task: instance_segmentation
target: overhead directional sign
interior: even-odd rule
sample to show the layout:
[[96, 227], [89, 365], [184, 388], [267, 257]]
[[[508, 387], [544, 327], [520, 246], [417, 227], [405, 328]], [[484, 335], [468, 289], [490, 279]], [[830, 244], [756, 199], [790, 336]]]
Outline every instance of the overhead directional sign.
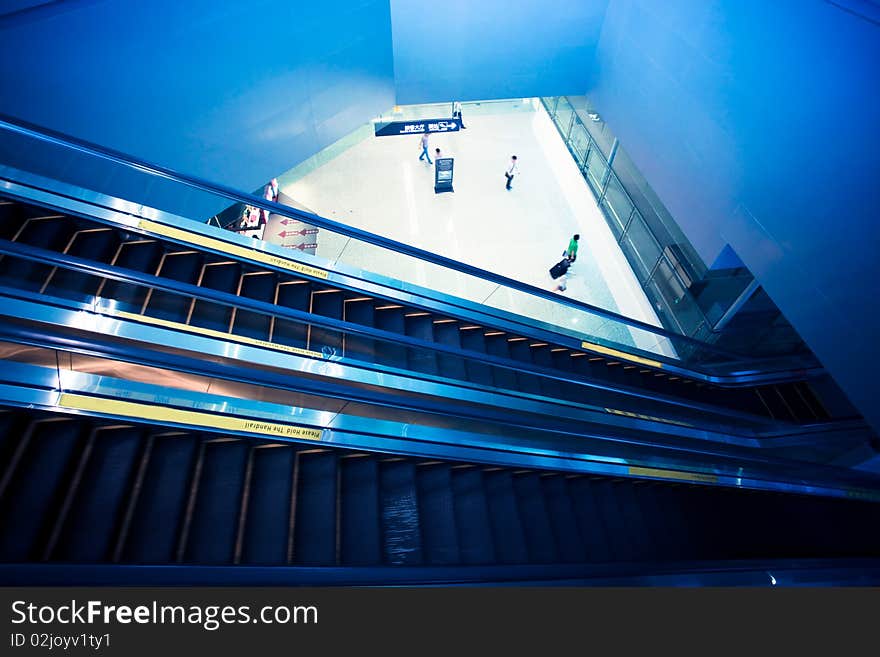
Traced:
[[375, 136], [387, 136], [428, 133], [441, 133], [456, 132], [461, 129], [461, 123], [460, 119], [453, 119], [432, 119], [392, 122], [382, 122], [374, 124], [375, 130]]

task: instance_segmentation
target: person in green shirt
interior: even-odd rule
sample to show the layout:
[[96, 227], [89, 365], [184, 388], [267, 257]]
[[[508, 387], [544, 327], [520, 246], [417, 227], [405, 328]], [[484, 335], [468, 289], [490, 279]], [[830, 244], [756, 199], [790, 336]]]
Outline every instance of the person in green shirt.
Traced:
[[579, 234], [575, 234], [571, 239], [567, 248], [565, 252], [565, 255], [572, 263], [576, 260], [578, 248]]

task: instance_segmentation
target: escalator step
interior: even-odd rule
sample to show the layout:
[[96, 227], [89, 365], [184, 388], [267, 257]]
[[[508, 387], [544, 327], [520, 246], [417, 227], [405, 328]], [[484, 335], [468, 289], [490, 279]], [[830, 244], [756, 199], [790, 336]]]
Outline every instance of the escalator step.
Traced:
[[655, 555], [658, 560], [676, 560], [679, 556], [676, 542], [670, 533], [668, 525], [664, 523], [665, 517], [660, 509], [659, 500], [655, 494], [656, 486], [649, 482], [641, 481], [635, 481], [632, 487], [632, 494], [641, 511], [641, 515], [647, 531], [650, 535], [650, 540], [655, 549]]
[[[306, 323], [284, 319], [276, 317], [272, 323], [272, 341], [277, 343], [304, 349], [307, 343], [308, 327]], [[308, 284], [304, 283], [279, 283], [276, 290], [277, 306], [307, 312], [309, 308], [311, 288]]]
[[[462, 348], [466, 350], [475, 351], [479, 353], [487, 353], [483, 329], [479, 327], [471, 328], [459, 327], [460, 333], [460, 343]], [[466, 363], [467, 376], [470, 381], [481, 385], [492, 386], [494, 382], [492, 370], [487, 364], [468, 360]]]
[[[405, 331], [408, 336], [429, 342], [434, 342], [433, 324], [432, 317], [428, 314], [419, 314], [413, 315], [405, 315]], [[438, 373], [436, 353], [427, 349], [407, 348], [408, 368], [414, 371], [435, 375]]]
[[540, 478], [537, 473], [514, 474], [513, 482], [521, 517], [529, 558], [532, 563], [553, 563], [559, 560], [559, 554]]
[[776, 386], [779, 393], [784, 399], [787, 406], [792, 412], [796, 421], [800, 423], [808, 423], [817, 421], [817, 415], [808, 404], [802, 393], [799, 392], [797, 383], [792, 384]]
[[[140, 240], [139, 241], [123, 243], [114, 262], [116, 266], [150, 274], [154, 274], [159, 264], [162, 253], [162, 247], [154, 240]], [[107, 299], [113, 299], [119, 308], [130, 312], [140, 313], [148, 291], [148, 287], [107, 279], [98, 295]]]
[[518, 563], [527, 563], [529, 559], [517, 501], [513, 486], [511, 472], [501, 470], [499, 471], [488, 471], [484, 473], [484, 479], [491, 526], [492, 527], [497, 560], [501, 563], [511, 564]]
[[792, 421], [792, 417], [788, 409], [779, 395], [774, 386], [763, 386], [754, 390], [765, 406], [765, 414], [769, 414], [772, 418], [783, 422]]
[[[459, 326], [457, 321], [445, 321], [441, 320], [434, 324], [434, 331], [435, 339], [438, 343], [458, 349], [462, 348], [461, 347]], [[467, 380], [467, 369], [463, 358], [447, 355], [443, 355], [438, 358], [439, 375], [457, 380]]]
[[[192, 299], [183, 295], [154, 289], [146, 305], [145, 314], [161, 319], [177, 322], [185, 322], [189, 313]], [[167, 254], [158, 273], [160, 277], [190, 284], [195, 284], [200, 271], [202, 258], [198, 253], [186, 251]]]
[[631, 541], [628, 529], [628, 518], [622, 512], [611, 483], [609, 480], [603, 479], [599, 480], [591, 480], [588, 485], [591, 491], [603, 523], [606, 529], [612, 559], [616, 561], [623, 561], [630, 562], [636, 560], [636, 548]]
[[817, 396], [809, 382], [803, 381], [794, 384], [801, 397], [809, 408], [813, 416], [819, 421], [827, 420], [831, 417], [825, 407]]
[[62, 251], [69, 242], [77, 227], [75, 222], [70, 218], [55, 211], [34, 207], [29, 214], [30, 218], [14, 232], [18, 236], [13, 240], [17, 243], [55, 251]]
[[379, 465], [376, 459], [367, 455], [340, 459], [341, 475], [341, 563], [348, 565], [374, 565], [382, 563], [382, 526], [380, 516]]
[[[532, 352], [527, 339], [508, 341], [509, 350], [512, 358], [528, 364], [534, 364]], [[518, 389], [530, 394], [541, 395], [542, 390], [540, 381], [541, 377], [537, 375], [525, 372], [517, 372], [518, 384]]]
[[[192, 305], [189, 323], [195, 326], [223, 332], [229, 331], [232, 317], [232, 307], [196, 299]], [[203, 288], [235, 295], [240, 277], [240, 266], [236, 263], [227, 263], [223, 262], [206, 264], [203, 269], [199, 286]]]
[[[532, 350], [534, 363], [539, 366], [552, 370], [554, 366], [549, 344], [544, 346], [530, 347]], [[560, 397], [561, 389], [564, 384], [554, 379], [546, 377], [539, 377], [539, 383], [542, 395], [555, 399]]]
[[114, 545], [116, 534], [137, 463], [137, 458], [143, 447], [142, 429], [134, 427], [122, 427], [98, 431], [87, 465], [74, 497], [53, 556], [56, 561], [79, 562], [100, 562], [109, 558]]
[[581, 562], [586, 561], [587, 552], [579, 529], [577, 520], [570, 496], [567, 491], [564, 477], [557, 475], [541, 477], [541, 482], [550, 521], [556, 541], [559, 558], [566, 562]]
[[119, 267], [153, 275], [157, 272], [164, 251], [162, 245], [154, 239], [142, 238], [122, 243], [112, 264]]
[[[2, 477], [12, 459], [29, 422], [39, 420], [42, 416], [36, 414], [30, 417], [25, 413], [19, 413], [9, 409], [1, 409], [0, 414], [0, 477]], [[0, 210], [4, 206], [0, 205]]]
[[[343, 306], [344, 298], [341, 291], [329, 291], [313, 290], [311, 312], [314, 314], [339, 320], [343, 319]], [[342, 332], [323, 328], [313, 325], [310, 330], [309, 345], [310, 349], [329, 355], [342, 354]]]
[[588, 479], [584, 477], [575, 477], [567, 480], [569, 493], [577, 519], [581, 535], [586, 546], [586, 551], [589, 561], [596, 562], [607, 562], [621, 558], [614, 550], [614, 545], [611, 541], [606, 523], [599, 509], [599, 503]]
[[[375, 310], [371, 298], [362, 298], [358, 300], [347, 300], [344, 304], [344, 317], [345, 321], [368, 327], [374, 327], [375, 317]], [[376, 357], [374, 340], [356, 334], [346, 334], [344, 343], [345, 357], [370, 363], [375, 362]]]
[[385, 563], [396, 565], [419, 565], [423, 563], [419, 516], [415, 478], [415, 464], [407, 461], [382, 462], [380, 469], [380, 495], [383, 536], [383, 546]]
[[483, 485], [482, 472], [476, 468], [452, 468], [451, 475], [457, 532], [461, 560], [463, 564], [486, 564], [495, 561], [495, 553], [485, 492]]
[[[581, 356], [575, 356], [571, 358], [571, 371], [580, 376], [586, 379], [593, 380], [601, 380], [601, 374], [604, 373], [604, 365], [595, 361], [591, 361], [591, 356], [589, 354]], [[600, 370], [600, 365], [602, 369]]]
[[[704, 559], [714, 559], [724, 552], [724, 544], [717, 531], [718, 518], [708, 495], [706, 487], [695, 485], [685, 485], [675, 490], [678, 500], [678, 504], [684, 513], [687, 522], [691, 529], [690, 536], [697, 550], [697, 557]], [[753, 514], [750, 519], [757, 521], [760, 515]]]
[[[490, 355], [501, 358], [510, 359], [509, 344], [507, 340], [507, 333], [489, 331], [484, 334], [486, 352]], [[500, 388], [510, 390], [519, 390], [519, 384], [515, 370], [499, 367], [493, 367], [493, 374], [494, 384]]]
[[168, 435], [157, 437], [150, 453], [143, 484], [137, 499], [123, 554], [123, 561], [137, 563], [169, 563], [175, 560], [177, 543], [184, 516], [189, 491], [199, 445], [195, 435]]
[[[243, 298], [268, 303], [274, 303], [274, 293], [277, 277], [273, 272], [252, 272], [242, 276], [239, 294]], [[268, 340], [271, 320], [270, 316], [237, 308], [234, 321], [233, 330], [234, 334], [261, 340]]]
[[[53, 273], [44, 290], [47, 295], [78, 301], [85, 301], [97, 292], [101, 279], [95, 276], [58, 267]], [[73, 256], [104, 262], [110, 259], [118, 247], [118, 242], [113, 231], [109, 229], [103, 229], [78, 232], [74, 238], [68, 253]]]
[[565, 372], [574, 372], [574, 367], [573, 359], [571, 356], [571, 351], [567, 349], [551, 349], [551, 355], [553, 366], [553, 368]]
[[195, 285], [198, 281], [205, 259], [201, 252], [176, 249], [166, 253], [157, 275], [161, 277], [184, 283]]
[[0, 500], [0, 559], [7, 562], [24, 561], [40, 552], [55, 519], [61, 502], [58, 498], [66, 489], [74, 463], [82, 446], [82, 428], [79, 422], [68, 418], [60, 419], [50, 418], [34, 423], [30, 428], [32, 433], [24, 448]]
[[205, 443], [202, 468], [184, 555], [184, 561], [193, 563], [214, 564], [232, 563], [238, 526], [248, 450], [247, 444], [238, 440], [224, 441]]
[[337, 454], [330, 452], [300, 454], [294, 530], [294, 562], [303, 565], [334, 565], [336, 560]]
[[737, 559], [747, 557], [748, 553], [748, 544], [755, 538], [748, 533], [745, 521], [755, 513], [752, 500], [755, 496], [749, 491], [739, 491], [727, 489], [717, 489], [717, 503], [719, 515], [723, 519], [726, 538], [726, 551], [730, 558]]
[[273, 445], [254, 449], [241, 553], [241, 562], [249, 564], [274, 565], [286, 564], [287, 558], [295, 450], [288, 446]]
[[419, 466], [416, 473], [418, 486], [419, 515], [421, 522], [425, 563], [431, 565], [443, 565], [458, 564], [460, 560], [450, 468], [445, 464]]
[[635, 494], [633, 480], [614, 481], [610, 485], [611, 491], [617, 502], [623, 522], [627, 537], [627, 542], [632, 546], [634, 559], [641, 561], [651, 561], [657, 559], [658, 551], [653, 541], [649, 525], [646, 520], [638, 498]]
[[0, 197], [0, 239], [11, 240], [26, 219], [25, 210], [28, 208], [24, 204], [5, 198]]
[[51, 274], [52, 268], [48, 263], [28, 260], [10, 255], [0, 255], [0, 285], [14, 288], [38, 294]]
[[87, 223], [74, 235], [67, 253], [73, 256], [108, 264], [121, 244], [118, 232], [111, 227], [98, 227]]
[[685, 486], [654, 483], [650, 495], [657, 507], [663, 530], [671, 542], [670, 555], [675, 559], [681, 560], [696, 559], [700, 558], [702, 547], [702, 523], [688, 509]]
[[[403, 335], [405, 331], [405, 323], [403, 309], [398, 307], [389, 308], [383, 307], [392, 304], [376, 305], [375, 314], [375, 326], [382, 330]], [[377, 363], [395, 368], [406, 369], [408, 364], [406, 348], [400, 345], [384, 341], [375, 341], [375, 347], [377, 358]]]

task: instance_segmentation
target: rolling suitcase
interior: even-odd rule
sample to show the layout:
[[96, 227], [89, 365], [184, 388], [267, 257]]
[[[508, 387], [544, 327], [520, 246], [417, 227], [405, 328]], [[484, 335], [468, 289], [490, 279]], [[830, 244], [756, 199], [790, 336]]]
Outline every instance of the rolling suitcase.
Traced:
[[556, 279], [560, 277], [565, 274], [570, 266], [570, 262], [566, 257], [549, 270], [550, 274], [553, 279]]

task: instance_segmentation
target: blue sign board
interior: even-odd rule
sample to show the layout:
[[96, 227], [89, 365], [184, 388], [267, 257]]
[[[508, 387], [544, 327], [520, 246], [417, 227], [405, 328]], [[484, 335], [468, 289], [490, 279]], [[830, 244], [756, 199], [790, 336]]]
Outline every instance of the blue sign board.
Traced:
[[375, 136], [385, 136], [430, 133], [443, 133], [456, 132], [461, 129], [461, 119], [430, 119], [381, 123], [374, 123], [375, 132]]
[[445, 192], [447, 191], [451, 192], [454, 191], [452, 186], [454, 158], [439, 158], [435, 160], [435, 193]]

